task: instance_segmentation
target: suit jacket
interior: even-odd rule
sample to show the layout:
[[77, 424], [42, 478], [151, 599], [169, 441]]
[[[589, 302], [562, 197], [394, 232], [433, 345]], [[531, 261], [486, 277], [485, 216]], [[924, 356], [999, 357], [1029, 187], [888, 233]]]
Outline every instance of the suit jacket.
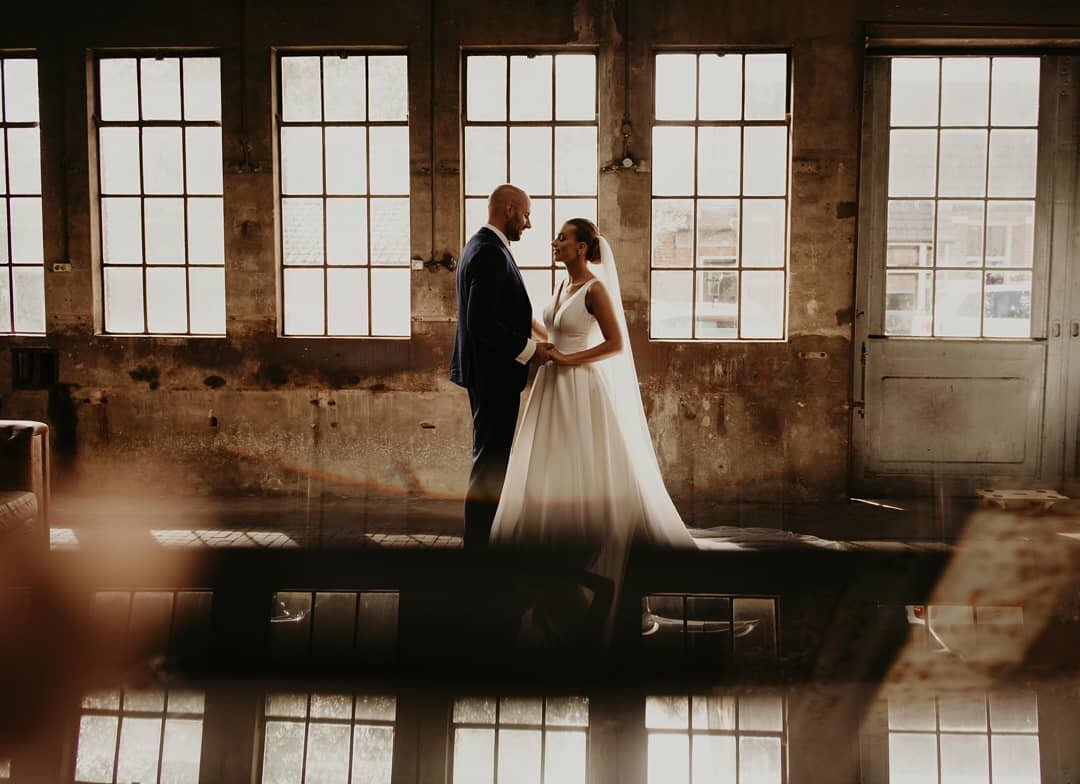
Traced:
[[451, 365], [450, 380], [463, 387], [478, 389], [504, 388], [519, 391], [525, 387], [528, 367], [515, 359], [524, 349], [531, 334], [532, 308], [522, 277], [510, 253], [495, 233], [482, 227], [465, 245], [456, 274], [458, 309], [457, 330]]

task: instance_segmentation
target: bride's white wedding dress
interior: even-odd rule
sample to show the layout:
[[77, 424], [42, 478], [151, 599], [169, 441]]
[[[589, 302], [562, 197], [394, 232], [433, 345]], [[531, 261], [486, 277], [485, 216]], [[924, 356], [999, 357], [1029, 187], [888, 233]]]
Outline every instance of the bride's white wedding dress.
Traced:
[[[611, 581], [614, 595], [618, 596], [629, 548], [634, 541], [649, 547], [664, 549], [696, 547], [663, 484], [644, 416], [610, 247], [601, 239], [603, 265], [600, 273], [613, 303], [623, 336], [624, 352], [608, 360], [576, 366], [562, 366], [550, 361], [539, 368], [516, 432], [504, 484], [490, 539], [492, 545], [551, 555], [567, 565]], [[571, 294], [565, 294], [565, 282], [542, 313], [550, 341], [565, 355], [592, 348], [603, 340], [596, 318], [586, 309], [586, 292], [598, 282], [592, 279]]]

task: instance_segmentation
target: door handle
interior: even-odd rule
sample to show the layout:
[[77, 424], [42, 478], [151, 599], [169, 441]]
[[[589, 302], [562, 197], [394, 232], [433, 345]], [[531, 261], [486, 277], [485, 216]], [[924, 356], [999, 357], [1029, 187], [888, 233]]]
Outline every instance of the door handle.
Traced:
[[1051, 338], [1060, 338], [1062, 333], [1061, 326], [1060, 322], [1056, 321], [1052, 323], [1051, 330]]
[[1071, 337], [1075, 338], [1080, 337], [1080, 321], [1072, 321], [1070, 327], [1070, 331]]

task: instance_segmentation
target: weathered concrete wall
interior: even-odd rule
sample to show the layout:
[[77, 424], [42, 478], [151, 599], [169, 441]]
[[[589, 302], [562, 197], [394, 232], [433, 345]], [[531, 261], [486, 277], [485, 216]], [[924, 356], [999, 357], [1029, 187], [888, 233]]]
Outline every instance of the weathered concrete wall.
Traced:
[[[1077, 24], [1080, 14], [1074, 3], [948, 2], [944, 3], [766, 0], [753, 4], [707, 0], [555, 0], [513, 5], [473, 0], [410, 1], [384, 5], [334, 1], [250, 0], [231, 3], [41, 3], [0, 30], [0, 47], [36, 48], [40, 54], [47, 261], [71, 260], [71, 273], [46, 272], [48, 338], [3, 338], [5, 346], [53, 346], [60, 354], [60, 385], [46, 392], [12, 390], [9, 361], [0, 363], [0, 416], [45, 418], [56, 427], [58, 479], [96, 484], [125, 478], [198, 493], [297, 492], [298, 479], [313, 471], [365, 492], [461, 495], [468, 468], [470, 428], [465, 394], [446, 380], [455, 311], [453, 275], [445, 270], [413, 272], [413, 337], [408, 340], [279, 338], [272, 69], [274, 47], [391, 46], [409, 49], [413, 256], [425, 258], [460, 249], [460, 60], [462, 47], [578, 44], [594, 47], [599, 56], [600, 164], [621, 156], [622, 113], [631, 115], [633, 154], [651, 160], [652, 53], [666, 46], [780, 46], [790, 49], [794, 64], [788, 341], [781, 343], [651, 343], [647, 338], [650, 177], [632, 172], [603, 173], [599, 185], [599, 223], [616, 250], [647, 408], [669, 487], [686, 514], [703, 522], [717, 502], [832, 499], [844, 494], [847, 477], [862, 22], [871, 21]], [[101, 307], [88, 107], [92, 105], [86, 53], [96, 48], [210, 46], [222, 51], [228, 338], [126, 338], [99, 335]], [[630, 107], [624, 107], [624, 49], [629, 32]]]

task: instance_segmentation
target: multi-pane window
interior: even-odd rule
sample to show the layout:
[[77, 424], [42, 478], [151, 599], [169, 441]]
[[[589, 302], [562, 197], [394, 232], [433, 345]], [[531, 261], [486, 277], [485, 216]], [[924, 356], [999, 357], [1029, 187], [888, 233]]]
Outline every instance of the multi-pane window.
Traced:
[[220, 57], [203, 55], [133, 57], [104, 55], [97, 59], [97, 125], [101, 247], [104, 287], [104, 330], [109, 333], [219, 335], [225, 333], [225, 289]]
[[283, 279], [283, 332], [287, 335], [407, 336], [411, 333], [409, 155], [407, 60], [405, 55], [289, 55], [280, 56], [279, 138]]
[[41, 157], [39, 121], [37, 60], [26, 56], [0, 56], [0, 193], [0, 333], [45, 333]]
[[888, 704], [889, 778], [890, 782], [944, 782], [961, 781], [972, 784], [1038, 784], [1041, 780], [1036, 696], [1030, 693], [945, 695], [923, 699], [890, 699]]
[[730, 782], [734, 784], [782, 784], [786, 779], [786, 735], [785, 704], [782, 697], [770, 695], [694, 695], [690, 696], [646, 696], [646, 730], [648, 738], [648, 758], [647, 781], [651, 784], [703, 784], [714, 782]]
[[204, 695], [200, 692], [167, 690], [111, 690], [86, 696], [82, 703], [75, 771], [75, 784], [125, 784], [132, 781], [147, 784], [198, 784], [203, 729]]
[[533, 784], [585, 784], [587, 777], [589, 702], [585, 697], [503, 697], [497, 698], [462, 698], [455, 700], [453, 711], [453, 745], [452, 784], [507, 784], [521, 782]]
[[509, 55], [485, 53], [465, 56], [464, 170], [465, 228], [467, 237], [487, 222], [487, 197], [496, 186], [509, 181], [530, 194], [532, 227], [511, 247], [536, 312], [551, 299], [556, 271], [549, 242], [567, 219], [581, 217], [597, 221], [597, 117], [596, 56], [592, 54], [547, 54]]
[[657, 658], [685, 663], [701, 663], [717, 669], [731, 665], [737, 669], [773, 666], [777, 665], [777, 600], [771, 597], [729, 596], [702, 594], [682, 595], [652, 594], [642, 598], [642, 643], [651, 660]]
[[656, 339], [783, 339], [786, 318], [789, 130], [789, 66], [787, 53], [658, 54], [655, 59], [655, 124], [653, 130], [652, 225], [650, 336]]
[[319, 782], [349, 782], [353, 784], [391, 784], [396, 708], [396, 698], [392, 696], [311, 693], [303, 694], [276, 693], [268, 695], [265, 702], [261, 781], [270, 784], [315, 784]]
[[331, 592], [281, 591], [273, 595], [270, 616], [272, 652], [282, 656], [325, 655], [355, 655], [370, 659], [388, 658], [396, 651], [398, 635], [399, 595], [398, 591], [335, 591]]
[[1030, 336], [1038, 131], [1039, 57], [898, 57], [891, 60], [885, 331], [887, 335], [965, 337], [1026, 337]]
[[90, 608], [90, 616], [96, 628], [119, 645], [150, 654], [174, 656], [197, 656], [205, 653], [209, 643], [210, 617], [213, 594], [209, 591], [191, 590], [161, 591], [101, 591], [94, 594]]

